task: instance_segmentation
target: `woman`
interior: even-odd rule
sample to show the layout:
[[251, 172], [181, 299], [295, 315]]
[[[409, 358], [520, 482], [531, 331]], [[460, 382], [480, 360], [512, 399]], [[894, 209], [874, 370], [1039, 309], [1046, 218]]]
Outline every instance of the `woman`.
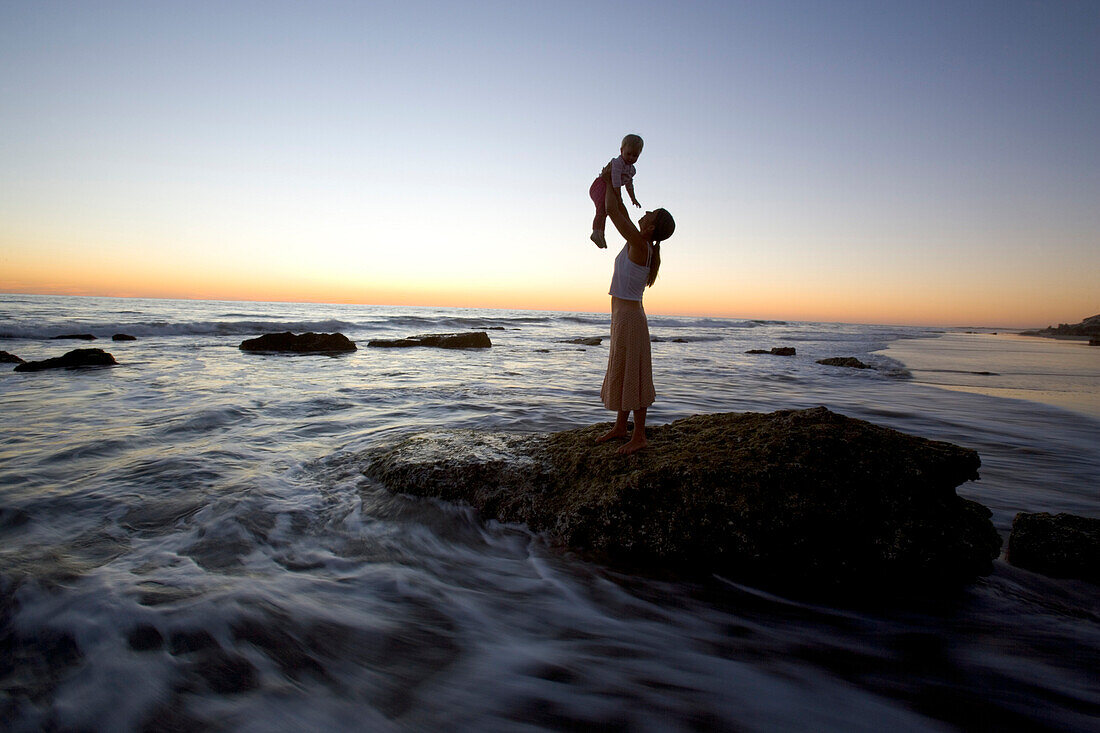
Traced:
[[[610, 184], [606, 186], [605, 201], [608, 216], [627, 243], [616, 258], [611, 287], [611, 343], [607, 369], [601, 391], [601, 398], [606, 408], [617, 412], [616, 422], [611, 430], [597, 439], [597, 443], [628, 436], [628, 419], [630, 411], [634, 411], [634, 429], [628, 442], [618, 449], [619, 454], [631, 454], [646, 447], [645, 423], [647, 407], [655, 401], [648, 325], [641, 301], [645, 287], [653, 285], [660, 265], [660, 242], [670, 237], [676, 228], [673, 218], [664, 208], [648, 212], [639, 219], [637, 227], [630, 221], [618, 189]], [[609, 167], [604, 169], [603, 176], [610, 178]]]

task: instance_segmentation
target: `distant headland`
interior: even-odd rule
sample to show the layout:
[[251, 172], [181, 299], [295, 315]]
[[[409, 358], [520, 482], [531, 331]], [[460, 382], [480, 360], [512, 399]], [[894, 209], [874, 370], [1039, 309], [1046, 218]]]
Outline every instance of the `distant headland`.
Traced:
[[1056, 327], [1050, 326], [1044, 329], [1022, 332], [1023, 335], [1068, 339], [1088, 339], [1092, 341], [1100, 340], [1100, 313], [1093, 316], [1086, 318], [1081, 322], [1076, 324], [1060, 324]]

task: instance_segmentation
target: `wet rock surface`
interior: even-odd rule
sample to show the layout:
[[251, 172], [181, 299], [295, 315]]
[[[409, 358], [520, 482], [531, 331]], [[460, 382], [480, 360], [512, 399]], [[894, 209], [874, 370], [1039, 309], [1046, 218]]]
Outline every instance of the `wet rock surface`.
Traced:
[[575, 338], [562, 341], [564, 343], [591, 346], [599, 346], [602, 342], [602, 337], [581, 337], [579, 338]]
[[1100, 584], [1100, 519], [1083, 517], [1065, 513], [1054, 515], [1047, 513], [1018, 513], [1014, 520], [1008, 547], [1007, 559], [1013, 565], [1056, 578], [1078, 578]]
[[268, 333], [256, 338], [243, 341], [239, 347], [242, 351], [257, 352], [329, 353], [357, 351], [356, 345], [342, 333], [325, 334], [309, 332], [297, 335], [289, 332]]
[[137, 340], [135, 336], [127, 334], [121, 333], [117, 333], [112, 336], [112, 340], [117, 342], [124, 341], [133, 341]]
[[980, 460], [973, 450], [908, 435], [820, 408], [769, 413], [733, 413], [695, 416], [648, 430], [649, 448], [631, 457], [616, 454], [617, 443], [594, 444], [607, 424], [548, 434], [523, 435], [468, 431], [422, 433], [368, 452], [364, 472], [393, 491], [471, 504], [487, 517], [521, 523], [597, 560], [643, 572], [712, 573], [800, 590], [880, 591], [886, 587], [931, 589], [957, 586], [989, 572], [1002, 544], [985, 507], [957, 496], [954, 487], [977, 477]]
[[67, 353], [62, 356], [39, 361], [24, 362], [15, 367], [16, 372], [31, 372], [61, 368], [91, 367], [117, 365], [117, 362], [111, 354], [101, 349], [93, 348], [89, 349], [76, 349]]
[[819, 360], [816, 363], [828, 366], [833, 366], [860, 369], [866, 369], [873, 368], [854, 357], [833, 357]]
[[745, 352], [747, 354], [752, 354], [757, 355], [761, 354], [765, 355], [794, 356], [796, 355], [796, 349], [793, 347], [774, 347], [769, 350], [759, 349], [752, 349]]
[[487, 332], [479, 332], [434, 334], [427, 334], [392, 340], [382, 339], [368, 341], [367, 346], [372, 347], [402, 348], [407, 347], [430, 347], [456, 349], [479, 348], [490, 348], [492, 344]]
[[11, 363], [18, 364], [25, 363], [23, 359], [15, 355], [5, 351], [0, 351], [0, 363]]

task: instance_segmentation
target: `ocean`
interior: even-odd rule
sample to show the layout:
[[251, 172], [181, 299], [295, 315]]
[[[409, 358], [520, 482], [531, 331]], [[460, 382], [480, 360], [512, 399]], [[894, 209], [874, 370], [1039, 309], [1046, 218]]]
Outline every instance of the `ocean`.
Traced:
[[[93, 345], [114, 354], [118, 367], [0, 374], [0, 720], [8, 730], [345, 730], [932, 731], [966, 729], [1096, 730], [1100, 714], [1100, 589], [1082, 581], [1049, 579], [996, 561], [994, 573], [950, 598], [831, 605], [774, 595], [724, 578], [687, 582], [631, 576], [559, 550], [523, 527], [482, 520], [466, 507], [396, 495], [361, 475], [365, 451], [405, 434], [428, 429], [555, 431], [612, 419], [598, 399], [607, 354], [608, 314], [308, 304], [155, 300], [0, 295], [0, 349], [34, 361]], [[648, 415], [652, 426], [699, 413], [827, 406], [835, 412], [978, 450], [982, 479], [959, 487], [959, 494], [987, 505], [1005, 539], [1017, 511], [1045, 511], [1100, 516], [1099, 348], [984, 331], [687, 317], [650, 316], [657, 401]], [[347, 355], [264, 355], [240, 352], [238, 343], [266, 331], [344, 332], [360, 349]], [[463, 351], [367, 348], [369, 339], [486, 329], [493, 348]], [[858, 370], [818, 365], [817, 358], [854, 355], [874, 368]], [[796, 346], [794, 358], [744, 353], [776, 346]], [[67, 333], [93, 333], [95, 342], [49, 340]], [[567, 342], [603, 336], [600, 347]], [[112, 342], [119, 331], [138, 340]]]

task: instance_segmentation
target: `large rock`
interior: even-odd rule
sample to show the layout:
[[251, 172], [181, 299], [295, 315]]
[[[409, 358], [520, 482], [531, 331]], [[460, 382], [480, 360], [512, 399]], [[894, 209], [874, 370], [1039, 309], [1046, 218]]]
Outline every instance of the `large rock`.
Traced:
[[296, 335], [290, 332], [268, 333], [256, 338], [246, 340], [241, 343], [239, 347], [242, 351], [259, 352], [331, 353], [336, 352], [348, 352], [357, 350], [355, 344], [342, 334], [338, 333], [329, 334], [312, 332]]
[[487, 332], [479, 332], [434, 334], [425, 334], [401, 339], [383, 340], [372, 340], [368, 342], [368, 347], [389, 347], [393, 348], [410, 347], [432, 347], [454, 349], [479, 348], [490, 348], [492, 344]]
[[25, 363], [23, 359], [15, 355], [5, 351], [0, 351], [0, 363], [11, 363], [18, 364]]
[[616, 454], [616, 443], [594, 444], [607, 424], [549, 434], [527, 435], [464, 431], [420, 434], [368, 452], [364, 472], [394, 491], [472, 504], [486, 516], [524, 524], [601, 561], [654, 571], [714, 572], [794, 589], [841, 588], [874, 592], [885, 586], [910, 588], [954, 586], [989, 572], [1002, 544], [985, 507], [957, 496], [955, 486], [978, 477], [979, 457], [974, 451], [905, 434], [821, 409], [694, 416], [648, 430], [649, 448], [631, 457]]
[[18, 364], [13, 371], [22, 372], [32, 372], [58, 368], [90, 367], [116, 365], [116, 361], [110, 353], [98, 348], [90, 348], [86, 349], [76, 349], [67, 353], [62, 356], [39, 361], [34, 361]]
[[1079, 578], [1100, 584], [1100, 519], [1082, 517], [1065, 513], [1054, 515], [1047, 513], [1018, 513], [1014, 520], [1008, 548], [1007, 559], [1011, 564], [1046, 575], [1059, 578]]

